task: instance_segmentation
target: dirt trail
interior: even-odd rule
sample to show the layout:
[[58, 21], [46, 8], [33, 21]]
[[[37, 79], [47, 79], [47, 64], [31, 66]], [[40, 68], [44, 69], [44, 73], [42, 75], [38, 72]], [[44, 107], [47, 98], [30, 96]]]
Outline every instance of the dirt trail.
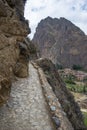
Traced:
[[38, 74], [36, 69], [30, 64], [29, 67], [29, 77], [24, 79], [18, 79], [18, 81], [14, 83], [13, 82], [11, 93], [10, 99], [8, 101], [4, 106], [0, 108], [0, 130], [55, 130], [52, 123], [51, 119], [49, 115], [47, 107], [42, 91], [41, 85], [40, 83]]

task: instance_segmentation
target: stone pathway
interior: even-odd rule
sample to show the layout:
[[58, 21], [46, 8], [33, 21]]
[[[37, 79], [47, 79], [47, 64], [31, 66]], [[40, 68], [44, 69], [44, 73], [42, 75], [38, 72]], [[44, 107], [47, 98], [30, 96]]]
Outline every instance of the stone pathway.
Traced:
[[0, 130], [55, 130], [52, 123], [49, 112], [48, 111], [47, 105], [44, 98], [42, 91], [41, 85], [40, 83], [38, 74], [36, 69], [30, 64], [29, 67], [29, 77], [24, 79], [18, 79], [18, 81], [12, 84], [14, 85], [12, 87], [10, 99], [8, 101], [4, 106], [0, 108]]

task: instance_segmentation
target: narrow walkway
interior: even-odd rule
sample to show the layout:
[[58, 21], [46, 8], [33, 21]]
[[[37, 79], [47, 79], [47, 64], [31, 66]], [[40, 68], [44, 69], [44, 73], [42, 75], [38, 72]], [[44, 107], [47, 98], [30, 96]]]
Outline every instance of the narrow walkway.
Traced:
[[29, 77], [24, 79], [18, 79], [18, 81], [13, 84], [11, 92], [11, 96], [8, 102], [4, 106], [0, 108], [0, 130], [54, 130], [54, 128], [48, 112], [47, 106], [43, 95], [41, 85], [39, 81], [39, 77], [36, 69], [30, 64], [29, 67]]

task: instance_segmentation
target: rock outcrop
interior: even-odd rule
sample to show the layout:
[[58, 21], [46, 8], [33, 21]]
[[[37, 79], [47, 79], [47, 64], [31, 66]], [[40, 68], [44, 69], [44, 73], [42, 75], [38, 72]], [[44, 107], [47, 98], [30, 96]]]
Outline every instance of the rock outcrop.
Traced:
[[29, 60], [33, 60], [38, 59], [39, 56], [38, 55], [39, 53], [37, 48], [35, 44], [27, 37], [25, 40], [25, 45], [26, 43], [28, 47], [29, 59]]
[[67, 67], [72, 68], [74, 64], [75, 65], [80, 66], [83, 68], [87, 69], [87, 51], [87, 37], [84, 33], [83, 31], [82, 31], [72, 23], [66, 19], [64, 18], [60, 18], [60, 19], [48, 17], [45, 19], [41, 20], [41, 22], [39, 23], [34, 36], [33, 41], [34, 42], [39, 46], [40, 52], [41, 57], [45, 58], [49, 58], [50, 59], [57, 65], [62, 65], [62, 67]]
[[[28, 26], [28, 21], [26, 21], [23, 15], [24, 13], [24, 7], [26, 0], [0, 0], [0, 87], [0, 104], [7, 100], [8, 97], [10, 92], [11, 83], [11, 79], [13, 79], [14, 72], [16, 71], [16, 73], [18, 72], [15, 69], [17, 65], [17, 69], [20, 65], [21, 67], [19, 68], [25, 67], [22, 65], [28, 66], [24, 63], [25, 61], [25, 56], [22, 54], [20, 53], [22, 52], [19, 46], [20, 46], [20, 43], [24, 41], [24, 39], [30, 31], [29, 27]], [[27, 74], [24, 75], [27, 76]]]

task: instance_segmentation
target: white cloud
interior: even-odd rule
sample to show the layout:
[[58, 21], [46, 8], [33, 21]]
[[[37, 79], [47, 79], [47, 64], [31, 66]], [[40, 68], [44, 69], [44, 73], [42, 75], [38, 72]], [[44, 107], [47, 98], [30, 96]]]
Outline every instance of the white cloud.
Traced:
[[79, 27], [87, 34], [87, 0], [27, 0], [27, 2], [25, 8], [25, 16], [28, 20], [29, 18], [30, 23], [30, 27], [32, 32], [30, 35], [30, 37], [32, 37], [38, 24], [40, 21], [42, 19], [47, 18], [45, 17], [50, 16], [54, 18], [55, 17], [59, 18], [60, 17], [64, 17], [71, 21]]

